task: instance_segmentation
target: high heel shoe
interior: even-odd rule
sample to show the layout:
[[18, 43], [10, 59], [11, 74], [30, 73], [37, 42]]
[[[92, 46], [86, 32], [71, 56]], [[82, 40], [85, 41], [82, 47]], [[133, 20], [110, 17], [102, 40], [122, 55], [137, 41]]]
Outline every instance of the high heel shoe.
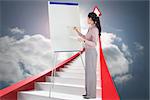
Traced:
[[90, 97], [86, 96], [82, 97], [85, 99], [90, 99]]
[[85, 94], [83, 95], [81, 96], [88, 96]]

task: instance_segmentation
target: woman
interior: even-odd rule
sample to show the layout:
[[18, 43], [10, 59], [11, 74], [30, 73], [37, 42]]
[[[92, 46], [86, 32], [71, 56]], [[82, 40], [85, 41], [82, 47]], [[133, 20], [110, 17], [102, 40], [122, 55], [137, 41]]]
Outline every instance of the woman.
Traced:
[[75, 27], [74, 28], [74, 29], [78, 34], [80, 36], [79, 40], [85, 43], [85, 88], [86, 94], [84, 95], [82, 95], [85, 99], [96, 98], [96, 87], [97, 79], [96, 75], [97, 55], [98, 54], [96, 50], [97, 40], [98, 42], [98, 36], [101, 36], [101, 29], [99, 17], [93, 12], [90, 12], [88, 15], [87, 23], [89, 24], [89, 27], [88, 31], [86, 35], [81, 34], [79, 30]]

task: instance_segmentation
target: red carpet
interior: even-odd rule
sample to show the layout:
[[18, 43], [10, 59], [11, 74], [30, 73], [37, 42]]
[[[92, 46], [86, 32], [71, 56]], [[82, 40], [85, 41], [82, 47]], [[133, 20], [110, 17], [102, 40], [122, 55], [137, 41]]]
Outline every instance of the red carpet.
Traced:
[[101, 40], [99, 37], [99, 45], [100, 59], [101, 73], [101, 78], [102, 82], [101, 80], [102, 84], [101, 82], [102, 92], [102, 100], [120, 100], [120, 98], [115, 87], [115, 85], [109, 72], [105, 59], [102, 49]]

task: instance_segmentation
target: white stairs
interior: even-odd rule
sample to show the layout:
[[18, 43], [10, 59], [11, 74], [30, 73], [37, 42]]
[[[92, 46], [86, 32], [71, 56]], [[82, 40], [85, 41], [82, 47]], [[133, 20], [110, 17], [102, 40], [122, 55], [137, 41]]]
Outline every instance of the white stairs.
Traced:
[[[81, 61], [80, 57], [77, 57], [70, 65], [66, 65], [65, 68], [62, 68], [61, 71], [57, 72], [56, 73], [54, 80], [54, 84], [52, 81], [52, 77], [51, 76], [47, 76], [46, 79], [48, 81], [44, 82], [36, 82], [35, 85], [35, 90], [31, 91], [20, 91], [18, 94], [18, 100], [85, 100], [87, 99], [83, 99], [82, 95], [85, 94], [85, 83], [84, 79], [85, 77], [84, 73], [84, 68]], [[99, 68], [97, 68], [97, 98], [95, 99], [88, 99], [91, 100], [101, 100], [101, 90], [99, 78]], [[51, 95], [49, 92], [49, 91], [51, 91]], [[50, 99], [49, 95], [49, 93], [51, 97]], [[51, 86], [51, 90], [50, 88]]]

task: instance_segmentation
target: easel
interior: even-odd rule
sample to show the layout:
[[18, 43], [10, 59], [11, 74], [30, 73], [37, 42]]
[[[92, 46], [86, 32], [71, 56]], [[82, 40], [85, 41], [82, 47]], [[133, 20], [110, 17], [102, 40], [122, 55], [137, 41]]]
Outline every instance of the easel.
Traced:
[[[71, 51], [53, 51], [54, 57], [53, 66], [57, 65], [56, 64], [57, 59], [58, 55], [58, 53], [61, 53], [68, 52], [66, 53], [71, 52], [79, 52], [80, 53], [79, 57], [80, 56], [82, 64], [85, 70], [84, 62], [82, 57], [81, 50], [73, 50]], [[52, 96], [51, 93], [52, 92], [52, 88], [54, 88], [55, 76], [56, 72], [55, 68], [53, 71], [52, 69], [51, 80], [52, 84], [49, 89], [49, 98], [53, 97]]]

